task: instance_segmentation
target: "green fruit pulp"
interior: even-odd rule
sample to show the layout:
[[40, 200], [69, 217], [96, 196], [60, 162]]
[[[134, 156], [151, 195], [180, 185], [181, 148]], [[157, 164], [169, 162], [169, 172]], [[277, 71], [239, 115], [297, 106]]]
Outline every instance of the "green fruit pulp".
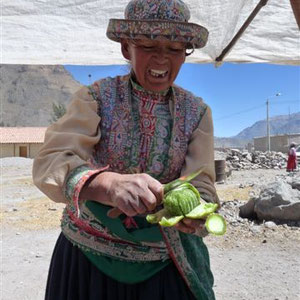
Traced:
[[174, 216], [178, 216], [182, 215], [184, 216], [194, 209], [194, 208], [200, 204], [200, 195], [198, 191], [195, 187], [188, 183], [185, 183], [180, 186], [172, 190], [166, 194], [163, 201], [164, 207], [170, 215]]
[[209, 233], [211, 233], [215, 235], [224, 235], [226, 231], [226, 223], [225, 219], [221, 215], [213, 213], [207, 217], [205, 224], [206, 228], [207, 229]]

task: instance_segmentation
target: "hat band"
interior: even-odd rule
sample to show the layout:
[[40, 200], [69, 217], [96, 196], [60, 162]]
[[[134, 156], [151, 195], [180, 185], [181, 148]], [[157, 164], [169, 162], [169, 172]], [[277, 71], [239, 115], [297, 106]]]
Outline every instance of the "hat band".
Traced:
[[191, 23], [160, 20], [132, 20], [114, 19], [110, 19], [106, 35], [112, 40], [119, 42], [121, 38], [130, 39], [141, 39], [164, 40], [187, 43], [187, 48], [197, 48], [204, 47], [207, 41], [208, 35], [207, 29], [197, 24]]

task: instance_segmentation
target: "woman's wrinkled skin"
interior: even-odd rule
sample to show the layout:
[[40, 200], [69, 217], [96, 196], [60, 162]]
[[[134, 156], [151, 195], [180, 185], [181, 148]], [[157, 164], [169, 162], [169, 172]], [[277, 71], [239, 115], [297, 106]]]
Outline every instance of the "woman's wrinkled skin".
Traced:
[[137, 40], [135, 41], [122, 39], [121, 42], [123, 56], [130, 61], [135, 76], [137, 81], [145, 90], [157, 92], [163, 91], [172, 86], [185, 59], [185, 45], [179, 42], [144, 40]]
[[145, 213], [152, 210], [161, 203], [163, 195], [163, 186], [160, 182], [149, 175], [144, 173], [140, 174], [120, 174], [112, 172], [103, 172], [94, 177], [83, 189], [80, 195], [81, 200], [91, 199], [98, 202], [115, 207], [128, 216], [134, 216]]

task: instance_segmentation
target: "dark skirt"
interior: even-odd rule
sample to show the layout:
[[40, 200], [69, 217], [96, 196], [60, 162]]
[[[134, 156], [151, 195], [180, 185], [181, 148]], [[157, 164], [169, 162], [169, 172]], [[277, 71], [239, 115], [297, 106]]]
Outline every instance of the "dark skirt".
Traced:
[[49, 271], [45, 299], [48, 300], [196, 300], [190, 291], [172, 262], [163, 269], [147, 280], [136, 284], [125, 284], [117, 281], [107, 276], [97, 269], [85, 256], [78, 247], [72, 245], [62, 233], [59, 237], [54, 250]]

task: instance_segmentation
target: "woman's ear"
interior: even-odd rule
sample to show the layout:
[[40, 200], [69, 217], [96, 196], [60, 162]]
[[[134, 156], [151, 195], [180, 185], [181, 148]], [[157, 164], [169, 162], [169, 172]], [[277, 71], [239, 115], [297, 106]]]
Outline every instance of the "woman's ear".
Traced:
[[121, 39], [121, 50], [124, 58], [128, 60], [130, 60], [129, 44], [127, 39]]

